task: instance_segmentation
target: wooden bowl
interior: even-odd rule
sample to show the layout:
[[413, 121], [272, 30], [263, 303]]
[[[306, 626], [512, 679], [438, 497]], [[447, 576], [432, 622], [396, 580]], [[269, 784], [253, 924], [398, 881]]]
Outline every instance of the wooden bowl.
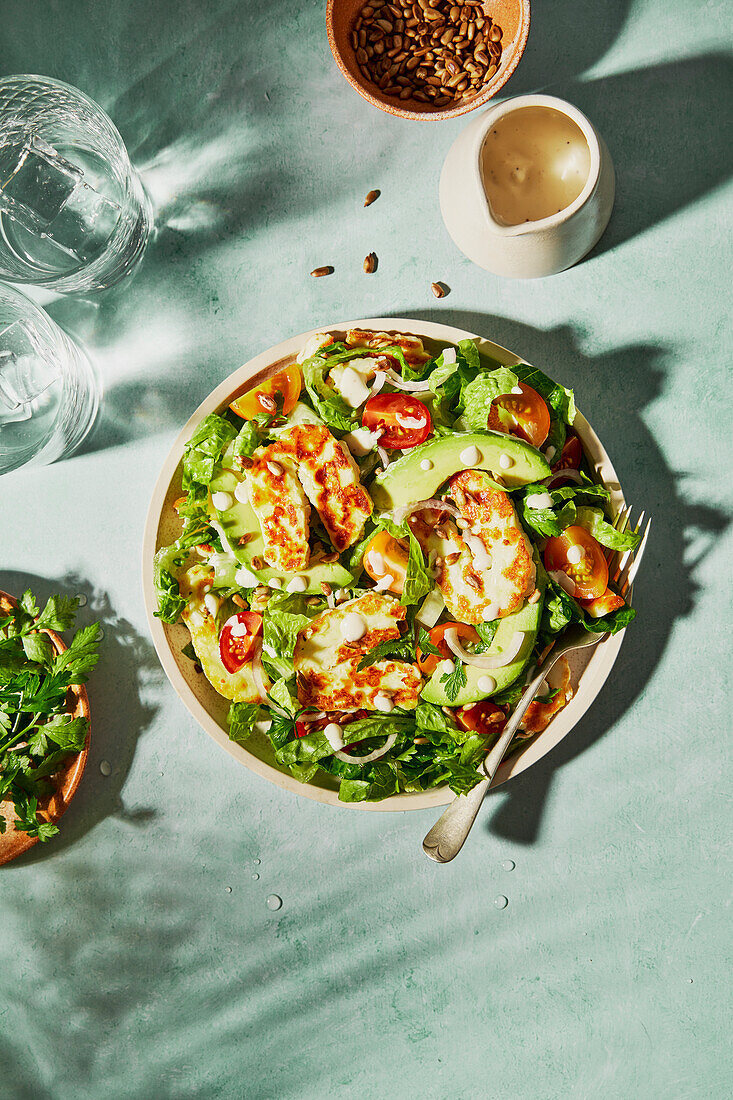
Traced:
[[[400, 793], [379, 802], [346, 803], [338, 801], [338, 780], [322, 772], [305, 784], [277, 765], [267, 735], [256, 733], [242, 745], [229, 739], [227, 723], [228, 702], [219, 695], [181, 650], [191, 638], [184, 624], [167, 625], [155, 616], [157, 601], [153, 580], [153, 562], [156, 551], [175, 540], [180, 533], [181, 522], [172, 504], [181, 494], [181, 464], [185, 444], [207, 414], [224, 411], [232, 400], [294, 361], [307, 339], [319, 330], [342, 334], [353, 328], [419, 335], [432, 352], [465, 339], [473, 339], [484, 358], [495, 365], [514, 365], [527, 362], [519, 356], [475, 334], [438, 323], [400, 318], [364, 318], [321, 325], [319, 329], [297, 335], [256, 356], [219, 384], [190, 417], [174, 443], [157, 480], [147, 516], [143, 544], [143, 591], [148, 621], [156, 651], [171, 684], [196, 721], [225, 750], [254, 773], [288, 791], [341, 809], [377, 812], [417, 810], [448, 804], [455, 797], [447, 786], [418, 792]], [[625, 636], [623, 630], [592, 650], [582, 650], [571, 658], [572, 681], [578, 688], [569, 704], [557, 714], [543, 732], [528, 740], [522, 749], [501, 764], [493, 786], [519, 774], [543, 757], [571, 731], [593, 702], [609, 674]], [[582, 414], [577, 413], [574, 428], [599, 479], [610, 489], [613, 515], [625, 505], [616, 472], [598, 436]]]
[[[56, 790], [39, 804], [40, 815], [47, 821], [55, 824], [62, 817], [75, 794], [87, 762], [89, 747], [90, 731], [88, 731], [84, 749], [67, 762], [56, 775]], [[9, 862], [38, 843], [38, 838], [16, 830], [13, 824], [15, 817], [12, 803], [0, 801], [0, 812], [8, 822], [6, 832], [0, 835], [0, 865]], [[90, 710], [87, 692], [83, 685], [72, 685], [68, 692], [68, 712], [73, 717], [83, 717], [89, 719]], [[17, 601], [7, 593], [0, 591], [0, 613], [6, 613], [12, 607], [17, 606]], [[62, 653], [68, 646], [55, 631], [44, 630], [57, 652]]]
[[374, 106], [397, 117], [420, 120], [447, 119], [457, 117], [483, 105], [502, 88], [517, 67], [525, 48], [529, 32], [530, 14], [530, 0], [486, 0], [485, 11], [503, 30], [501, 59], [496, 73], [471, 97], [462, 99], [454, 106], [448, 105], [438, 108], [411, 98], [400, 100], [386, 95], [361, 72], [351, 40], [351, 33], [354, 23], [367, 0], [327, 0], [326, 20], [329, 45], [338, 66], [345, 77], [361, 96]]

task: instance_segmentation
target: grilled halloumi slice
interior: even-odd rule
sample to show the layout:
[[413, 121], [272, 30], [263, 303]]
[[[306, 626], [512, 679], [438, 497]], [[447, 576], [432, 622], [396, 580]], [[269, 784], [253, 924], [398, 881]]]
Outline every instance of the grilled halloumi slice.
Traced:
[[372, 510], [371, 498], [361, 484], [358, 467], [346, 447], [335, 438], [324, 425], [297, 425], [284, 434], [275, 446], [283, 447], [292, 460], [304, 491], [322, 520], [333, 546], [339, 553], [357, 541]]
[[473, 623], [502, 618], [518, 610], [536, 587], [536, 571], [529, 542], [519, 523], [512, 503], [506, 493], [488, 484], [486, 477], [481, 471], [465, 470], [452, 478], [448, 486], [448, 495], [456, 504], [469, 527], [460, 531], [453, 521], [444, 522], [424, 539], [424, 548], [441, 562], [435, 569], [436, 580], [449, 611], [459, 621]]
[[260, 525], [264, 542], [263, 556], [270, 566], [284, 572], [296, 572], [308, 566], [310, 553], [308, 539], [311, 507], [296, 472], [296, 465], [287, 449], [283, 450], [278, 442], [257, 450], [252, 456], [252, 466], [247, 470], [245, 478], [249, 499]]
[[[394, 597], [376, 593], [370, 593], [315, 616], [299, 634], [294, 653], [298, 698], [301, 704], [327, 711], [375, 710], [376, 696], [389, 697], [392, 705], [414, 710], [418, 702], [422, 681], [418, 668], [412, 664], [383, 659], [359, 671], [357, 667], [362, 657], [382, 641], [400, 638], [399, 623], [405, 619], [406, 611]], [[348, 642], [344, 635], [349, 635], [349, 626], [358, 621], [357, 615], [368, 629], [357, 641]]]
[[426, 352], [421, 339], [417, 336], [399, 333], [395, 334], [354, 329], [348, 332], [345, 339], [346, 344], [353, 347], [366, 347], [371, 348], [378, 352], [380, 348], [388, 346], [397, 346], [401, 347], [406, 361], [413, 370], [419, 370], [430, 358], [430, 354]]

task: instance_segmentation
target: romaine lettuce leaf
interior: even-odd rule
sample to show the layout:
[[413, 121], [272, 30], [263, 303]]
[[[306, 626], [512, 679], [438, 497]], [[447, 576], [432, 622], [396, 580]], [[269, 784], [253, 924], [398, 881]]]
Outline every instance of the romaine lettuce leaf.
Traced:
[[252, 735], [256, 722], [265, 717], [265, 713], [260, 705], [241, 702], [233, 702], [230, 706], [228, 714], [229, 738], [238, 744], [242, 744]]
[[226, 445], [236, 438], [237, 430], [229, 421], [212, 412], [201, 422], [191, 438], [185, 446], [182, 467], [182, 487], [187, 490], [192, 483], [208, 485], [212, 478], [217, 459]]
[[548, 405], [566, 425], [572, 426], [576, 411], [573, 391], [555, 382], [538, 369], [528, 364], [518, 364], [512, 368], [518, 379], [537, 391], [544, 399]]
[[464, 408], [462, 418], [467, 428], [472, 431], [486, 431], [491, 403], [499, 396], [509, 393], [517, 384], [517, 375], [508, 367], [501, 367], [491, 371], [482, 371], [461, 389], [461, 402]]
[[601, 509], [589, 507], [579, 507], [577, 511], [576, 523], [587, 531], [602, 545], [612, 550], [619, 551], [635, 550], [639, 544], [641, 536], [630, 531], [622, 532], [617, 531], [605, 518]]

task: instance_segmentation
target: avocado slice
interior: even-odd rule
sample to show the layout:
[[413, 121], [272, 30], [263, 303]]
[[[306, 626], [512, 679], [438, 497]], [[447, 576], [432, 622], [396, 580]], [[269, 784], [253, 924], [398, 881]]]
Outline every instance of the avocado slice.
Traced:
[[[234, 492], [243, 479], [233, 467], [232, 445], [224, 451], [221, 464], [210, 484], [210, 495], [221, 490], [233, 497], [232, 507], [222, 512], [210, 507], [239, 561], [264, 584], [272, 580], [280, 580], [284, 588], [294, 575], [284, 573], [265, 564], [262, 568], [254, 568], [251, 562], [258, 557], [263, 561], [264, 544], [259, 523], [249, 502], [236, 500]], [[338, 562], [328, 563], [313, 563], [299, 573], [307, 582], [306, 594], [322, 594], [321, 583], [326, 582], [334, 588], [347, 587], [353, 582], [353, 575]], [[248, 539], [243, 545], [238, 544], [241, 538]]]
[[[381, 511], [391, 510], [412, 502], [432, 498], [443, 483], [456, 473], [467, 468], [491, 471], [500, 476], [505, 486], [510, 489], [548, 477], [551, 471], [548, 462], [538, 450], [516, 437], [498, 432], [488, 431], [479, 433], [457, 433], [435, 438], [412, 449], [375, 476], [370, 491], [374, 504]], [[462, 455], [474, 447], [479, 453], [479, 461], [468, 461]], [[502, 455], [508, 456], [514, 464], [508, 469], [501, 468], [500, 460]], [[423, 461], [431, 462], [430, 468], [426, 470], [421, 467]]]
[[222, 663], [219, 650], [219, 623], [206, 609], [203, 600], [203, 587], [209, 577], [200, 565], [194, 565], [180, 577], [180, 592], [189, 599], [182, 613], [182, 618], [190, 633], [192, 645], [205, 676], [220, 695], [232, 701], [249, 702], [260, 702], [260, 696], [254, 680], [251, 664], [246, 664], [235, 673], [229, 673]]
[[[467, 682], [453, 701], [449, 699], [440, 680], [446, 671], [445, 662], [441, 661], [420, 695], [425, 701], [442, 706], [460, 706], [477, 702], [501, 691], [512, 683], [520, 674], [524, 668], [534, 645], [540, 622], [543, 602], [541, 598], [535, 605], [527, 603], [518, 611], [502, 619], [500, 623], [488, 652], [492, 654], [510, 642], [516, 629], [525, 632], [524, 642], [515, 660], [508, 665], [497, 669], [482, 669], [472, 665], [464, 666]], [[479, 688], [478, 681], [483, 676], [489, 676], [495, 680], [496, 686], [489, 694]]]

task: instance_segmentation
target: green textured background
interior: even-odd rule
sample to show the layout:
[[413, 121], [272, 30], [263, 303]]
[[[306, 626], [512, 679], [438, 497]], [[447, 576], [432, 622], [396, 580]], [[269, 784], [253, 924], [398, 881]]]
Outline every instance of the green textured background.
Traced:
[[[105, 652], [92, 686], [93, 741], [89, 770], [57, 842], [0, 871], [0, 1097], [14, 1098], [448, 1098], [724, 1098], [731, 1092], [727, 828], [732, 818], [723, 774], [730, 730], [730, 354], [730, 266], [731, 66], [725, 4], [671, 0], [537, 2], [527, 52], [506, 93], [543, 89], [576, 102], [606, 136], [619, 173], [612, 223], [592, 257], [569, 272], [538, 282], [503, 281], [475, 268], [455, 250], [440, 221], [436, 186], [442, 158], [464, 123], [408, 124], [373, 110], [347, 86], [331, 61], [320, 2], [2, 0], [1, 72], [43, 72], [76, 84], [105, 106], [121, 129], [156, 204], [159, 233], [134, 284], [100, 302], [56, 301], [50, 311], [89, 342], [108, 387], [101, 424], [80, 455], [54, 467], [11, 475], [0, 482], [0, 588], [85, 592], [106, 630]], [[147, 503], [160, 465], [179, 426], [211, 388], [247, 358], [293, 333], [341, 318], [391, 313], [448, 321], [494, 338], [573, 387], [612, 455], [631, 502], [655, 515], [654, 535], [638, 587], [639, 617], [593, 710], [555, 753], [490, 799], [461, 858], [444, 868], [426, 861], [419, 846], [435, 812], [379, 816], [325, 807], [285, 794], [237, 766], [199, 730], [163, 678], [148, 637], [140, 588], [140, 543]], [[366, 279], [360, 265], [370, 249], [379, 255], [379, 273]], [[440, 303], [428, 291], [436, 278], [452, 287]], [[364, 211], [363, 196], [373, 186], [383, 190], [379, 203]], [[311, 267], [335, 265], [334, 277], [313, 281]], [[284, 899], [278, 913], [265, 906], [273, 891]]]

